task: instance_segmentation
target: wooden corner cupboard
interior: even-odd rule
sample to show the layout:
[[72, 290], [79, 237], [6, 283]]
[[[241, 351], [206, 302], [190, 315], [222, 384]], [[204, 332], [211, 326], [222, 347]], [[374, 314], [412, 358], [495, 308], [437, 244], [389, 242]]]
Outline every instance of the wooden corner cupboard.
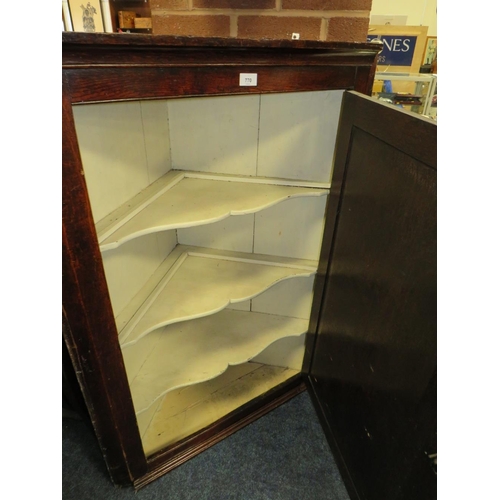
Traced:
[[63, 339], [88, 412], [113, 483], [143, 486], [308, 388], [353, 500], [432, 498], [436, 474], [431, 462], [435, 458], [436, 311], [435, 268], [436, 126], [434, 122], [370, 99], [379, 45], [369, 44], [186, 38], [146, 35], [63, 33]]

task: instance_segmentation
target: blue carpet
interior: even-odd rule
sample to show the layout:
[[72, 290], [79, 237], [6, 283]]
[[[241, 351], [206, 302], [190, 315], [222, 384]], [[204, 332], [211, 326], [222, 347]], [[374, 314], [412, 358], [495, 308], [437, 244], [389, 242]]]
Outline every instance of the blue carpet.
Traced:
[[304, 392], [256, 421], [137, 492], [130, 488], [117, 488], [112, 485], [96, 441], [89, 428], [81, 420], [63, 419], [63, 480], [62, 491], [64, 500], [111, 500], [120, 499], [151, 500], [155, 499], [174, 500], [350, 500], [347, 493], [308, 394]]

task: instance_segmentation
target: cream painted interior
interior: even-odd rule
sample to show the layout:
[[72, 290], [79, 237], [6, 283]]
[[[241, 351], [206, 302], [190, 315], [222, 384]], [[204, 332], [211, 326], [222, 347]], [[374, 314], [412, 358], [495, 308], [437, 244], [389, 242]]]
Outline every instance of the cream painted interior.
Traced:
[[197, 431], [292, 376], [301, 369], [323, 229], [342, 91], [175, 99], [75, 106], [74, 113], [82, 160], [120, 342], [145, 452], [149, 454]]

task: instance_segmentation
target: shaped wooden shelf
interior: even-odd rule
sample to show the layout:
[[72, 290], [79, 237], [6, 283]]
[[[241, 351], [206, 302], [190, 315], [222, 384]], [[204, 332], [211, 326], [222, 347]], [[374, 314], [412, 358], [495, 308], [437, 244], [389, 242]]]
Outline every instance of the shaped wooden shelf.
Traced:
[[216, 313], [232, 303], [237, 303], [253, 298], [279, 282], [289, 278], [314, 275], [317, 268], [317, 262], [306, 260], [228, 251], [215, 250], [207, 248], [177, 245], [150, 280], [116, 319], [120, 343], [122, 348], [135, 343], [150, 332], [169, 324], [198, 318]]
[[[148, 409], [155, 401], [168, 392], [178, 388], [210, 380], [224, 373], [228, 367], [248, 362], [276, 341], [286, 337], [299, 336], [307, 332], [308, 320], [244, 311], [226, 309], [216, 314], [195, 320], [173, 324], [155, 332], [152, 339], [148, 339], [149, 347], [149, 354], [130, 384], [136, 413], [139, 414]], [[125, 363], [134, 362], [134, 345], [123, 349]]]
[[130, 240], [146, 234], [172, 229], [192, 227], [220, 221], [232, 215], [243, 215], [255, 213], [290, 198], [305, 196], [322, 196], [328, 193], [323, 184], [279, 179], [267, 179], [252, 177], [234, 176], [178, 171], [171, 171], [128, 202], [105, 218], [96, 225], [101, 252], [111, 250]]

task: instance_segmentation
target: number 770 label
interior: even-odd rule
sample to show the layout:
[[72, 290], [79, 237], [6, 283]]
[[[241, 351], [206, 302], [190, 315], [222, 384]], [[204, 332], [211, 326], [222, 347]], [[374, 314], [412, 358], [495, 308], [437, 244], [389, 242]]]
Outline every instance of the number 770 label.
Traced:
[[239, 83], [240, 86], [257, 86], [257, 73], [240, 73], [239, 76], [240, 76]]

